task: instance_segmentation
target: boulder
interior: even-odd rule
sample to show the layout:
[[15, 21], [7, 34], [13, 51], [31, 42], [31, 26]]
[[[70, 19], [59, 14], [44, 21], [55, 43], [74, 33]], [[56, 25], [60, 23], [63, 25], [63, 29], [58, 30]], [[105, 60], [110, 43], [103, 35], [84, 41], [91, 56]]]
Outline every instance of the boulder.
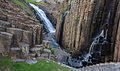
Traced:
[[12, 34], [5, 32], [0, 32], [0, 53], [2, 53], [4, 55], [8, 55], [9, 53], [9, 51], [11, 47], [11, 45], [13, 41], [12, 42], [13, 38], [13, 34]]

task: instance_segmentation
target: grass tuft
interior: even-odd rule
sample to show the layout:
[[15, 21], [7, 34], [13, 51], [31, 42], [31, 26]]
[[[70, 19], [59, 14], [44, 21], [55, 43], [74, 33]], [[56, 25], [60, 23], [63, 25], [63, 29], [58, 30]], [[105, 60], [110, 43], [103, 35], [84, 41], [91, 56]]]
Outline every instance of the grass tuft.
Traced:
[[0, 70], [3, 71], [7, 71], [8, 68], [9, 70], [10, 71], [69, 71], [69, 69], [61, 66], [51, 61], [47, 60], [38, 60], [38, 63], [34, 64], [27, 64], [26, 62], [16, 63], [13, 62], [9, 59], [11, 58], [5, 57], [0, 57]]

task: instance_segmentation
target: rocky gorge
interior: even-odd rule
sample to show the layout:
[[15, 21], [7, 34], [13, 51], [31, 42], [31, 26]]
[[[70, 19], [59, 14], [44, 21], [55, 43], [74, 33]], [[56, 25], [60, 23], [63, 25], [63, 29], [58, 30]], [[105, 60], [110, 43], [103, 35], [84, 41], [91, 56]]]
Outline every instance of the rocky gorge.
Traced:
[[[119, 42], [119, 32], [120, 22], [119, 24], [120, 16], [120, 1], [118, 0], [64, 0], [60, 1], [54, 0], [46, 1], [48, 0], [40, 0], [39, 2], [35, 0], [30, 3], [26, 2], [28, 0], [18, 0], [24, 4], [23, 6], [22, 4], [23, 9], [18, 5], [11, 0], [1, 0], [0, 3], [0, 56], [9, 56], [13, 61], [14, 62], [20, 62], [25, 61], [30, 64], [38, 62], [35, 60], [37, 59], [44, 60], [48, 59], [54, 61], [58, 63], [63, 64], [62, 66], [70, 68], [70, 70], [75, 71], [89, 71], [93, 69], [93, 70], [98, 71], [102, 71], [103, 67], [101, 66], [105, 66], [105, 70], [109, 70], [113, 71], [115, 68], [115, 71], [119, 71], [119, 66], [120, 54], [119, 47], [120, 49]], [[97, 65], [94, 64], [98, 64], [101, 63], [103, 64]], [[92, 67], [89, 65], [96, 65], [94, 66]], [[112, 62], [114, 63], [109, 63], [107, 62]], [[86, 67], [87, 68], [82, 68], [82, 67]], [[107, 65], [103, 63], [107, 63]], [[114, 62], [117, 62], [117, 64], [115, 63]], [[34, 3], [36, 4], [31, 4]], [[106, 68], [108, 67], [109, 69]]]
[[[72, 57], [77, 58], [80, 60], [83, 55], [83, 58], [81, 59], [84, 59], [84, 56], [87, 56], [89, 52], [90, 53], [92, 54], [87, 57], [90, 58], [94, 58], [92, 62], [93, 63], [95, 62], [94, 59], [97, 59], [98, 62], [108, 62], [116, 60], [116, 54], [119, 61], [119, 40], [118, 38], [119, 34], [118, 29], [119, 31], [119, 16], [120, 18], [119, 11], [120, 11], [119, 6], [120, 4], [119, 0], [72, 0], [71, 3], [71, 8], [67, 15], [66, 14], [62, 27], [63, 28], [59, 28], [61, 19], [61, 15], [60, 18], [59, 17], [58, 22], [56, 32], [56, 39], [60, 39], [59, 42], [60, 45], [64, 48], [70, 50], [68, 51], [72, 51]], [[64, 8], [67, 7], [68, 4], [64, 4], [64, 7], [63, 6], [62, 10], [66, 10]], [[59, 38], [58, 36], [58, 30], [61, 29], [61, 33]], [[103, 31], [104, 31], [102, 36], [100, 36], [102, 32]], [[81, 56], [80, 58], [77, 56]], [[92, 50], [91, 48], [92, 46]], [[98, 41], [95, 41], [96, 40]], [[117, 44], [117, 47], [116, 46]], [[117, 49], [117, 52], [116, 50]]]

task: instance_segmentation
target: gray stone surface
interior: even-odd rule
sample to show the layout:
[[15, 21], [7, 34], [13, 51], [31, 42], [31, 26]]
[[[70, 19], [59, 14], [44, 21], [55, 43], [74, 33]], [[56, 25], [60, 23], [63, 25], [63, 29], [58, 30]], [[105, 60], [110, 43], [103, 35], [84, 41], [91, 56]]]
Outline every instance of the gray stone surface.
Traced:
[[1, 26], [0, 27], [0, 32], [5, 32], [5, 27]]
[[23, 53], [26, 55], [24, 56], [28, 55], [30, 47], [29, 48], [29, 44], [27, 44], [24, 42], [20, 42], [19, 44], [19, 48], [21, 48]]
[[7, 55], [9, 54], [9, 51], [11, 47], [13, 36], [12, 34], [4, 32], [0, 32], [0, 53], [4, 53], [2, 54]]
[[24, 53], [23, 53], [21, 48], [13, 47], [10, 49], [10, 53], [9, 54], [12, 59], [22, 58], [26, 58], [24, 56]]
[[41, 54], [41, 57], [48, 58], [49, 58], [49, 54]]
[[21, 33], [23, 33], [22, 29], [14, 28], [8, 28], [7, 27], [6, 32], [10, 33], [14, 35], [14, 39], [13, 42], [14, 40], [13, 44], [14, 42], [13, 46], [18, 46], [18, 44], [21, 40], [22, 41], [23, 34]]
[[47, 49], [44, 49], [44, 52], [47, 53], [51, 53], [51, 50]]
[[0, 26], [9, 27], [11, 26], [11, 23], [4, 21], [0, 20]]
[[43, 45], [44, 46], [50, 48], [50, 41], [45, 40], [44, 39], [42, 43]]
[[93, 66], [89, 66], [84, 68], [81, 68], [77, 70], [71, 70], [74, 71], [120, 71], [120, 63], [104, 63], [102, 64], [98, 64]]
[[25, 42], [31, 46], [32, 44], [32, 36], [33, 38], [32, 32], [23, 30], [23, 37], [22, 42]]

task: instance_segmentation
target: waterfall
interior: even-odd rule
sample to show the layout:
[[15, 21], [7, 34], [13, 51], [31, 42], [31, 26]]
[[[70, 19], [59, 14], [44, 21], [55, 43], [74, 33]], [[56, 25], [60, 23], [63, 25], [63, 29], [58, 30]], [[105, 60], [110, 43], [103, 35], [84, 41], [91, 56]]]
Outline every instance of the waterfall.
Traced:
[[46, 15], [44, 11], [35, 5], [31, 3], [29, 3], [31, 7], [32, 6], [33, 7], [36, 13], [37, 17], [39, 17], [39, 18], [42, 22], [43, 23], [45, 28], [47, 31], [47, 32], [51, 33], [55, 33], [56, 31], [56, 29], [55, 29], [50, 21]]
[[[78, 59], [69, 57], [68, 61], [68, 65], [78, 68], [81, 67], [83, 67], [85, 63], [85, 67], [88, 63], [89, 66], [89, 64], [93, 64], [93, 59], [94, 61], [93, 54], [96, 54], [97, 52], [98, 58], [101, 54], [101, 46], [107, 43], [108, 43], [107, 40], [107, 35], [109, 22], [110, 16], [110, 10], [107, 17], [107, 19], [105, 21], [105, 25], [101, 26], [106, 28], [106, 31], [103, 27], [102, 29], [98, 35], [94, 38], [93, 42], [92, 42], [90, 47], [88, 53], [84, 55], [79, 57]], [[99, 46], [98, 50], [99, 48], [99, 52], [95, 51], [94, 49], [98, 44]], [[97, 60], [96, 58], [95, 60]]]
[[[88, 58], [92, 57], [94, 46], [95, 48], [95, 45], [99, 44], [103, 44], [107, 42], [107, 37], [108, 27], [110, 16], [110, 10], [109, 13], [105, 23], [105, 26], [103, 27], [106, 27], [106, 30], [103, 29], [99, 35], [95, 38], [90, 47], [88, 54], [85, 56], [83, 61], [87, 62], [91, 61], [90, 62], [92, 61]], [[104, 34], [105, 32], [105, 36]]]
[[67, 9], [63, 14], [61, 20], [61, 22], [59, 26], [58, 36], [56, 37], [58, 37], [57, 41], [59, 44], [60, 39], [61, 31], [65, 17], [69, 10], [70, 10], [71, 6], [71, 3], [70, 6], [69, 4]]

